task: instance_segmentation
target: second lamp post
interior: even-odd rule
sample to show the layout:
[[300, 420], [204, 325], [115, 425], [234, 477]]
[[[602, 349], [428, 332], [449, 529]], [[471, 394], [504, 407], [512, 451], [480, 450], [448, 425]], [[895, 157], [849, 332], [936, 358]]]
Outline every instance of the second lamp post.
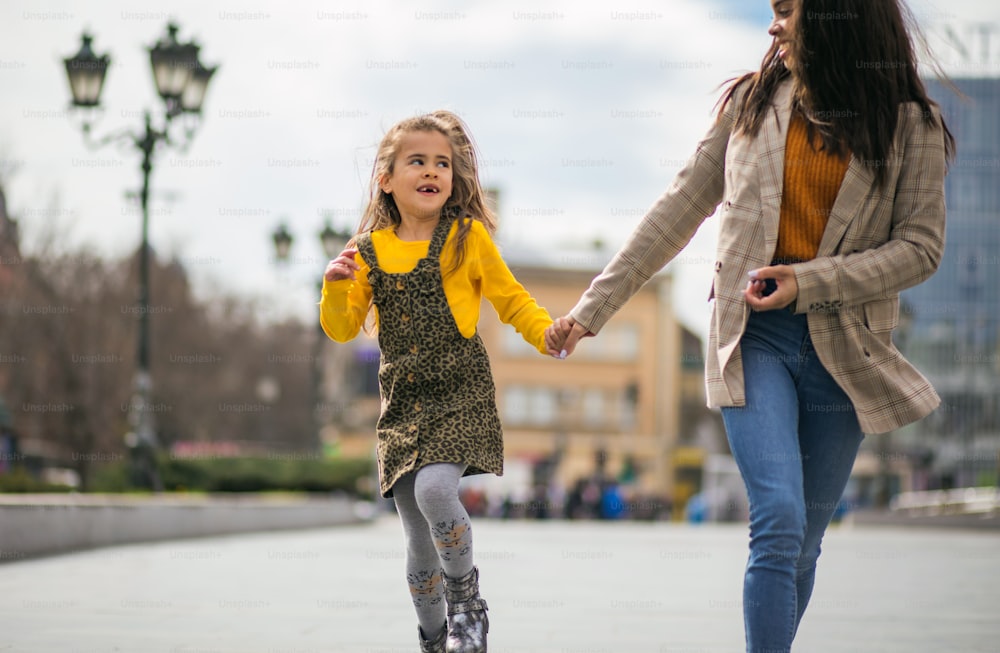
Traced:
[[[323, 450], [322, 432], [325, 425], [321, 408], [323, 402], [324, 372], [324, 344], [327, 339], [317, 316], [311, 359], [310, 378], [313, 438], [312, 445], [316, 453], [321, 454]], [[335, 230], [328, 219], [323, 229], [318, 235], [320, 243], [327, 260], [335, 258], [344, 248], [352, 236], [349, 232]], [[288, 230], [286, 224], [281, 223], [272, 234], [277, 261], [283, 263], [289, 260], [294, 237]], [[322, 277], [317, 283], [317, 290], [322, 290]]]

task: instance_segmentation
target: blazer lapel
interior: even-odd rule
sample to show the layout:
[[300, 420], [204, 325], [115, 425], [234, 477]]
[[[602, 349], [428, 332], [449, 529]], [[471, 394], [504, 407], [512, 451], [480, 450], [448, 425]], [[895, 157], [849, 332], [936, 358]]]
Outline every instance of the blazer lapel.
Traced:
[[[760, 195], [768, 260], [772, 257], [777, 241], [783, 183], [787, 133], [791, 112], [791, 81], [786, 81], [775, 92], [771, 114], [764, 121], [758, 141], [758, 154], [760, 185]], [[817, 256], [827, 256], [835, 254], [845, 231], [858, 212], [874, 181], [874, 173], [852, 155], [848, 168], [827, 222]]]
[[760, 197], [767, 254], [765, 262], [770, 261], [776, 248], [783, 184], [786, 139], [791, 110], [791, 94], [792, 84], [786, 81], [775, 92], [772, 109], [763, 122], [757, 142], [760, 186]]
[[818, 251], [816, 256], [829, 256], [837, 253], [837, 249], [848, 226], [858, 214], [861, 205], [873, 186], [874, 180], [874, 174], [871, 169], [863, 165], [859, 159], [852, 155], [848, 167], [826, 225]]

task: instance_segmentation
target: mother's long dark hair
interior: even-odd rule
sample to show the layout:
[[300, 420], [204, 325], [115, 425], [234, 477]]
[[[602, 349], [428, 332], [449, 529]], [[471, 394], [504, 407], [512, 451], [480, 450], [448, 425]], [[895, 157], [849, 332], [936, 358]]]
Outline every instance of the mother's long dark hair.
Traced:
[[[879, 185], [885, 180], [886, 162], [900, 116], [899, 105], [906, 102], [916, 102], [922, 109], [924, 122], [938, 126], [931, 107], [936, 106], [919, 75], [914, 40], [923, 46], [923, 38], [911, 13], [900, 0], [794, 0], [790, 49], [793, 72], [789, 71], [779, 57], [777, 41], [768, 50], [758, 72], [747, 74], [731, 82], [721, 101], [719, 116], [741, 86], [748, 85], [737, 102], [736, 131], [752, 135], [758, 134], [775, 89], [787, 78], [792, 76], [794, 109], [806, 118], [810, 133], [819, 132], [825, 149], [833, 153], [843, 153], [845, 148], [874, 170]], [[942, 117], [939, 126], [944, 130], [947, 158], [953, 159], [955, 146], [954, 139]]]

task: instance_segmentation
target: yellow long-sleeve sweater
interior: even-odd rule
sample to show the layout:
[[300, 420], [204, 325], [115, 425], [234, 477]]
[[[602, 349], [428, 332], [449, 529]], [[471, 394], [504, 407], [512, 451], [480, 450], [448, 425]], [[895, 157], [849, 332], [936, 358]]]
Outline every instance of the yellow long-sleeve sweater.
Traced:
[[[460, 332], [467, 338], [475, 335], [480, 315], [481, 299], [485, 296], [493, 306], [502, 322], [512, 325], [523, 338], [545, 355], [544, 331], [553, 321], [546, 309], [540, 306], [511, 273], [485, 227], [478, 221], [474, 221], [466, 242], [466, 253], [462, 266], [450, 274], [455, 257], [453, 244], [458, 224], [452, 226], [441, 254], [441, 267], [444, 274], [443, 284], [446, 297]], [[345, 342], [358, 335], [367, 314], [372, 292], [368, 279], [370, 265], [359, 253], [356, 258], [361, 268], [355, 275], [357, 280], [324, 281], [320, 306], [320, 322], [326, 334], [335, 341]], [[390, 274], [409, 272], [427, 255], [430, 241], [403, 241], [398, 238], [392, 228], [372, 232], [372, 241], [381, 269]]]

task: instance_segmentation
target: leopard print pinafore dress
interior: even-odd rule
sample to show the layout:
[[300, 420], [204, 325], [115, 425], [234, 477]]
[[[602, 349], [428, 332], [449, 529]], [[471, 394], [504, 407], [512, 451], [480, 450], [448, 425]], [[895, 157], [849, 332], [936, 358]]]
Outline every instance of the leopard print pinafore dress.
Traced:
[[381, 354], [379, 372], [381, 411], [376, 428], [380, 491], [383, 497], [391, 497], [394, 483], [404, 475], [434, 462], [467, 464], [465, 475], [484, 473], [503, 474], [503, 452], [502, 429], [495, 402], [495, 388], [488, 355], [478, 332], [469, 339], [459, 331], [443, 288], [440, 255], [454, 219], [442, 218], [433, 234], [427, 255], [408, 273], [388, 274], [380, 268], [369, 233], [357, 238], [357, 248], [370, 267], [368, 277], [379, 319], [378, 339]]

